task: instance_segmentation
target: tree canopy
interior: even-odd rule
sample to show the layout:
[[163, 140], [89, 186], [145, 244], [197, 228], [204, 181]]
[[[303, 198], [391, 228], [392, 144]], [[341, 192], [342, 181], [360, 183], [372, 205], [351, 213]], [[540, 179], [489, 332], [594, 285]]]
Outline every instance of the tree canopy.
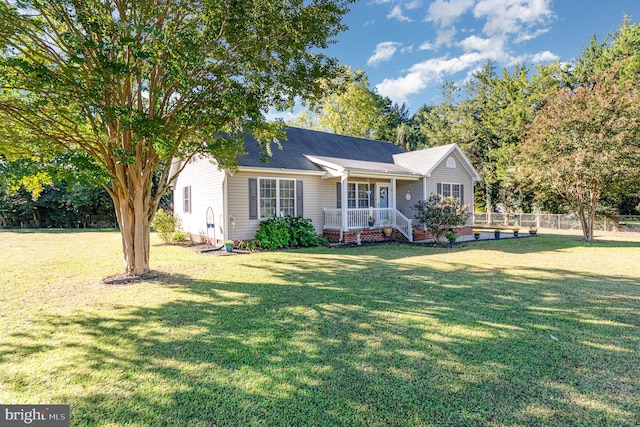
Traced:
[[[11, 136], [0, 142], [0, 151], [11, 154], [21, 147], [36, 155], [47, 155], [46, 150], [53, 146], [66, 152], [86, 154], [90, 167], [107, 178], [106, 188], [113, 200], [122, 237], [126, 273], [141, 275], [149, 271], [149, 226], [162, 195], [171, 183], [166, 177], [172, 160], [177, 157], [188, 158], [196, 152], [210, 154], [222, 167], [233, 167], [242, 148], [239, 136], [248, 130], [267, 143], [277, 132], [277, 126], [266, 122], [263, 115], [269, 107], [286, 108], [297, 97], [312, 99], [323, 96], [328, 89], [320, 83], [334, 77], [340, 66], [336, 61], [319, 53], [344, 26], [340, 22], [351, 0], [249, 0], [236, 2], [187, 0], [87, 1], [58, 0], [40, 1], [25, 0], [18, 3], [5, 0], [0, 5], [0, 134]], [[153, 186], [153, 176], [159, 169], [161, 177]]]

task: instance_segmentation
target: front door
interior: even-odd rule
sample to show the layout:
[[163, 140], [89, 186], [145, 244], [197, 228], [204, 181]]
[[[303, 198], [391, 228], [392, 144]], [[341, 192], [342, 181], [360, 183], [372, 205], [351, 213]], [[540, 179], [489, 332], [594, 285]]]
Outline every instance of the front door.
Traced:
[[379, 208], [389, 208], [389, 186], [387, 185], [378, 185], [379, 191], [378, 189], [379, 201]]

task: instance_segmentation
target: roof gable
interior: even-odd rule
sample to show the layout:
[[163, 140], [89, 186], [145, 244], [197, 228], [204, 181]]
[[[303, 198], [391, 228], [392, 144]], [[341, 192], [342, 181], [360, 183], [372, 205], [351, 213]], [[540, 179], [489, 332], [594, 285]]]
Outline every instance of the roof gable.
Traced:
[[472, 178], [473, 181], [480, 181], [481, 179], [476, 170], [456, 143], [437, 147], [409, 152], [400, 153], [393, 156], [394, 160], [397, 164], [412, 170], [422, 175], [429, 177], [436, 167], [444, 161], [454, 152], [462, 159], [462, 165]]

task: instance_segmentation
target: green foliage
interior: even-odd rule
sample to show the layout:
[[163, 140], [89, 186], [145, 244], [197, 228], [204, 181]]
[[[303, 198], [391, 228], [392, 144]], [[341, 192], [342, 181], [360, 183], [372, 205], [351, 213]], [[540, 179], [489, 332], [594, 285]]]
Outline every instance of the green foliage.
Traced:
[[637, 82], [630, 80], [619, 81], [619, 70], [625, 70], [627, 65], [628, 59], [618, 63], [616, 68], [595, 79], [593, 84], [581, 85], [573, 89], [567, 88], [557, 91], [549, 96], [545, 105], [537, 115], [534, 123], [523, 136], [520, 157], [521, 173], [529, 182], [539, 199], [558, 197], [581, 219], [584, 239], [592, 241], [596, 213], [601, 209], [600, 202], [603, 197], [613, 197], [631, 193], [638, 188], [638, 177], [640, 173], [640, 117], [638, 113], [640, 98], [636, 90]]
[[117, 222], [110, 197], [103, 187], [83, 186], [77, 183], [72, 185], [62, 182], [43, 186], [38, 198], [34, 198], [33, 193], [20, 186], [16, 190], [0, 184], [0, 218], [2, 227], [53, 228], [112, 228], [117, 226]]
[[290, 230], [291, 246], [309, 247], [316, 246], [319, 244], [318, 236], [312, 223], [311, 219], [307, 218], [292, 216], [286, 216], [285, 219], [286, 220]]
[[436, 242], [442, 242], [444, 237], [448, 237], [449, 232], [455, 234], [453, 230], [457, 227], [465, 225], [470, 217], [471, 213], [465, 211], [457, 199], [450, 197], [444, 197], [432, 194], [425, 200], [418, 201], [414, 208], [416, 211], [415, 218], [420, 224], [425, 225], [430, 232]]
[[157, 232], [163, 241], [167, 244], [173, 242], [177, 231], [179, 231], [181, 225], [180, 220], [178, 217], [166, 212], [162, 209], [159, 209], [156, 213], [151, 225], [152, 229]]
[[310, 219], [301, 217], [286, 216], [284, 217], [273, 217], [260, 223], [260, 227], [255, 236], [255, 240], [259, 242], [259, 246], [266, 249], [275, 249], [291, 247], [306, 247], [317, 246], [320, 242], [315, 230]]
[[186, 232], [181, 230], [177, 230], [173, 235], [171, 241], [175, 243], [179, 243], [188, 241], [190, 239], [190, 235]]

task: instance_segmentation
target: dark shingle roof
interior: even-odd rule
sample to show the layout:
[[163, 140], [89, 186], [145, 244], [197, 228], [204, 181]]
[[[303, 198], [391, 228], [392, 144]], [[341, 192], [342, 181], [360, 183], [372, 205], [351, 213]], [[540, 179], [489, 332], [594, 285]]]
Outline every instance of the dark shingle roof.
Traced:
[[239, 166], [252, 167], [259, 167], [281, 169], [281, 168], [302, 170], [321, 171], [322, 168], [310, 161], [305, 155], [339, 158], [369, 162], [389, 163], [394, 164], [393, 155], [405, 152], [401, 148], [391, 143], [298, 128], [288, 126], [286, 130], [287, 140], [281, 141], [282, 150], [275, 144], [271, 145], [272, 155], [266, 162], [256, 140], [250, 135], [246, 135], [244, 147], [247, 154], [239, 157]]

